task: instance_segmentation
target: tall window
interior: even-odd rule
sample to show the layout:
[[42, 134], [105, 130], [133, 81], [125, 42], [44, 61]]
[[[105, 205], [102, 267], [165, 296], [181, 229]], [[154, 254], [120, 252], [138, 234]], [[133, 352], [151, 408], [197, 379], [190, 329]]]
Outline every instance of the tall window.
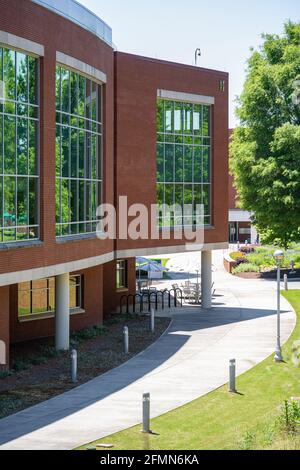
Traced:
[[128, 287], [127, 276], [127, 261], [125, 260], [118, 260], [116, 264], [116, 285], [117, 289], [124, 289]]
[[[34, 281], [25, 282], [18, 285], [18, 313], [19, 317], [29, 316], [30, 315], [51, 313], [55, 311], [55, 278], [47, 278]], [[70, 276], [70, 310], [77, 309], [82, 307], [82, 277], [79, 275]]]
[[210, 106], [185, 102], [172, 101], [159, 99], [157, 103], [157, 201], [159, 206], [179, 204], [182, 208], [184, 204], [193, 204], [193, 215], [169, 218], [161, 209], [158, 219], [159, 227], [194, 225], [196, 218], [195, 208], [197, 204], [204, 204], [204, 224], [211, 225], [210, 193], [211, 189], [210, 159], [211, 151], [211, 111]]
[[38, 136], [39, 114], [38, 85], [38, 59], [22, 53], [0, 47], [0, 242], [12, 242], [35, 239], [39, 238], [38, 221]]
[[85, 77], [61, 66], [57, 66], [56, 71], [56, 176], [56, 236], [67, 236], [95, 232], [97, 223], [96, 210], [101, 201], [101, 150], [102, 136], [101, 113], [101, 86]]

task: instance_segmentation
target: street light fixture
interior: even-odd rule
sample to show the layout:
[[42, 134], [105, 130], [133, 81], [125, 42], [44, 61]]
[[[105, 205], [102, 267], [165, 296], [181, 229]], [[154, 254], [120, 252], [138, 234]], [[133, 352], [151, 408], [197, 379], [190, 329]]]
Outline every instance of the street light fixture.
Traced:
[[277, 342], [275, 354], [274, 359], [277, 362], [283, 362], [282, 351], [281, 353], [280, 331], [280, 269], [284, 258], [284, 254], [282, 250], [277, 250], [274, 254], [275, 262], [276, 260], [277, 270]]

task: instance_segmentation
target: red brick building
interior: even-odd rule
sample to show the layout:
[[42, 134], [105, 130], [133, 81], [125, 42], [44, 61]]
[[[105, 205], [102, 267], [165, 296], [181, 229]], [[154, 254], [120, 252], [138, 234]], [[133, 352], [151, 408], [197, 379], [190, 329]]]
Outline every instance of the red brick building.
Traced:
[[[103, 323], [103, 317], [117, 309], [121, 294], [135, 292], [135, 256], [186, 251], [187, 238], [176, 236], [178, 227], [193, 225], [186, 219], [168, 222], [163, 208], [157, 220], [157, 237], [153, 237], [149, 223], [148, 236], [126, 240], [118, 223], [116, 239], [100, 239], [96, 236], [97, 220], [96, 207], [102, 203], [114, 204], [118, 215], [125, 213], [124, 206], [120, 207], [119, 196], [127, 196], [128, 208], [133, 204], [142, 204], [150, 211], [153, 204], [202, 204], [204, 208], [204, 236], [202, 254], [203, 305], [209, 308], [211, 300], [204, 287], [211, 284], [211, 250], [227, 247], [228, 234], [228, 77], [226, 73], [115, 52], [112, 44], [111, 29], [91, 12], [72, 0], [61, 2], [50, 0], [0, 0], [0, 304], [0, 340], [6, 344], [35, 338], [55, 335], [57, 349], [69, 349], [69, 331]], [[165, 240], [162, 234], [166, 228], [170, 228], [171, 238]], [[129, 222], [135, 218], [129, 214]]]

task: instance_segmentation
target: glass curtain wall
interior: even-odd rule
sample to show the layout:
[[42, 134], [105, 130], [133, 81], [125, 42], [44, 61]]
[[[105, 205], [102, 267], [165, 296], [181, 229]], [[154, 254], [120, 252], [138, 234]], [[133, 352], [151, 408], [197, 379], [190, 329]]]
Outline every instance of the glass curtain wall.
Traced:
[[9, 49], [0, 47], [0, 243], [5, 243], [35, 239], [39, 239], [38, 212], [38, 142], [39, 120], [38, 59], [26, 54]]
[[[204, 210], [204, 225], [211, 225], [211, 114], [211, 107], [206, 105], [158, 99], [157, 106], [157, 201], [159, 206], [158, 227], [168, 227], [197, 225], [196, 204], [203, 204]], [[193, 204], [193, 213], [169, 217], [163, 210], [163, 204], [170, 205], [177, 204], [183, 208], [184, 204]]]
[[97, 207], [101, 202], [101, 157], [102, 139], [101, 108], [101, 86], [80, 74], [57, 65], [56, 70], [56, 194], [56, 233], [58, 237], [75, 235], [95, 232], [97, 223], [96, 214]]

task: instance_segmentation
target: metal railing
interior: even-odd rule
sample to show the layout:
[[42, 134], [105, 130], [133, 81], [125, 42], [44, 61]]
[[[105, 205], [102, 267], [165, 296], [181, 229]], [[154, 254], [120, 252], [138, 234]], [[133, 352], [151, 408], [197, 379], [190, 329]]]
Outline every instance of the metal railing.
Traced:
[[84, 6], [75, 0], [30, 0], [66, 18], [89, 31], [111, 46], [113, 45], [112, 40], [112, 29], [100, 18]]

